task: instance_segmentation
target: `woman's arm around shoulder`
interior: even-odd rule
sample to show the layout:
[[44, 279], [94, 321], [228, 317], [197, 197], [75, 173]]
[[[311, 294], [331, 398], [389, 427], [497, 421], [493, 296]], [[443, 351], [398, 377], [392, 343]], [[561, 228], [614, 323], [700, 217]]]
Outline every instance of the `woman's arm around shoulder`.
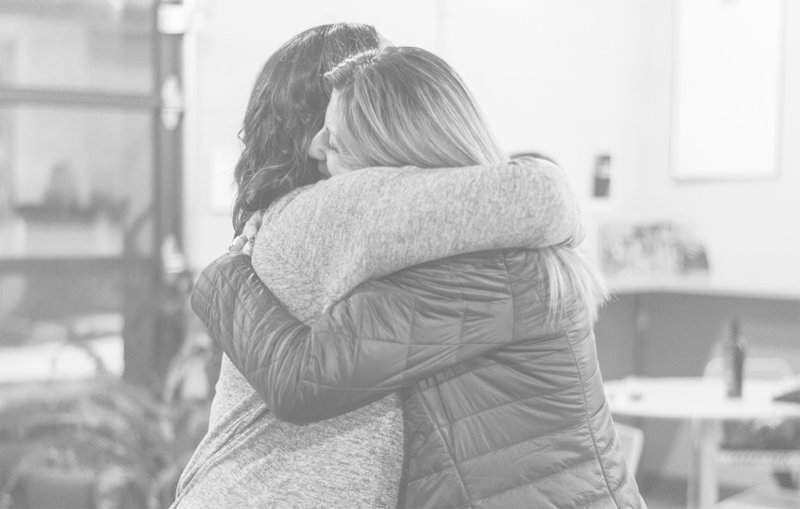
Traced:
[[[424, 264], [363, 285], [308, 326], [293, 317], [258, 278], [245, 255], [224, 255], [200, 273], [192, 297], [192, 306], [213, 337], [278, 418], [298, 424], [326, 419], [358, 408], [466, 360], [522, 339], [551, 336], [555, 333], [546, 327], [545, 309], [534, 295], [516, 295], [504, 270], [503, 250], [484, 254], [468, 255]], [[519, 309], [524, 309], [526, 327], [520, 328], [517, 317]], [[542, 324], [534, 331], [529, 325]]]
[[313, 266], [325, 281], [324, 286], [340, 290], [340, 282], [362, 281], [378, 278], [416, 264], [470, 252], [506, 248], [538, 248], [556, 245], [577, 246], [583, 239], [579, 202], [567, 172], [551, 163], [540, 159], [523, 158], [497, 165], [432, 169], [408, 167], [363, 169], [323, 181], [304, 189], [279, 213], [271, 213], [254, 253], [256, 266], [263, 262], [259, 255], [264, 251], [294, 253], [301, 249], [311, 249], [315, 260], [324, 256], [324, 267]]

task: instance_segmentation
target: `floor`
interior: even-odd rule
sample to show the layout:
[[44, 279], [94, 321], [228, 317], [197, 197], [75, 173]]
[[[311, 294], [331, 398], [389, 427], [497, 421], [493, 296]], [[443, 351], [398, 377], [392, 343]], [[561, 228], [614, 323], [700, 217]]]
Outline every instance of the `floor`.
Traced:
[[638, 479], [641, 493], [649, 509], [686, 509], [686, 484], [684, 480], [672, 478], [646, 477], [642, 479]]
[[[686, 509], [686, 484], [684, 480], [671, 478], [645, 478], [639, 480], [640, 489], [643, 497], [649, 509]], [[792, 495], [776, 495], [771, 487], [761, 487], [755, 491], [763, 496], [758, 497], [765, 502], [756, 505], [748, 501], [754, 498], [743, 493], [741, 487], [728, 486], [722, 485], [720, 491], [720, 499], [724, 500], [738, 494], [744, 501], [740, 503], [729, 502], [720, 505], [718, 509], [795, 509], [800, 508], [800, 491], [796, 498]]]

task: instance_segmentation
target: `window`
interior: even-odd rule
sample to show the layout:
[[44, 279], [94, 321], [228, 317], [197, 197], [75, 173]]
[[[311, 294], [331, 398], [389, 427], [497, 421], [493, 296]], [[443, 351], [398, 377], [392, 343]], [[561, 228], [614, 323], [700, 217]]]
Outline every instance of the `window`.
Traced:
[[161, 83], [179, 79], [180, 35], [160, 35], [156, 30], [158, 0], [0, 0], [0, 348], [12, 348], [90, 338], [104, 345], [99, 349], [120, 359], [108, 359], [110, 365], [123, 367], [127, 379], [143, 384], [152, 381], [157, 358], [163, 351], [159, 296], [165, 293], [160, 247], [166, 238], [181, 240], [180, 149], [180, 121], [165, 127], [161, 120]]

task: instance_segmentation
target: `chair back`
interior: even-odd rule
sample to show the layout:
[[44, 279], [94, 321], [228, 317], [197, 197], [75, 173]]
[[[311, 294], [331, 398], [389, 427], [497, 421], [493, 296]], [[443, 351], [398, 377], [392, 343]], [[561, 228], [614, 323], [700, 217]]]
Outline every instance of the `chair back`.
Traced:
[[644, 438], [644, 434], [642, 430], [622, 423], [615, 423], [616, 433], [624, 454], [628, 468], [633, 476], [636, 474], [643, 447]]

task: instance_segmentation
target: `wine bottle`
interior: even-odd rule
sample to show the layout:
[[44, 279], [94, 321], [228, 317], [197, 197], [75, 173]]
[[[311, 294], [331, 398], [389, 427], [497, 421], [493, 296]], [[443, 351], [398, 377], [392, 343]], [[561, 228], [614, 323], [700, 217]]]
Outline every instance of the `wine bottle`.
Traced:
[[724, 349], [725, 373], [727, 393], [729, 398], [741, 398], [744, 378], [744, 367], [747, 349], [746, 341], [742, 335], [739, 321], [735, 319], [731, 323], [729, 336]]

